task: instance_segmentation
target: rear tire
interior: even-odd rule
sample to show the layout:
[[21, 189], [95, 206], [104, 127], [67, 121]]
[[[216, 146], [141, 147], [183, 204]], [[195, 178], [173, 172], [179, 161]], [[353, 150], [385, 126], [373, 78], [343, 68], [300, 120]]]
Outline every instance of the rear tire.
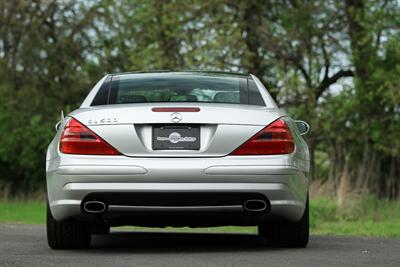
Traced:
[[52, 215], [48, 203], [47, 205], [47, 225], [46, 223], [48, 245], [53, 249], [77, 249], [88, 248], [90, 245], [90, 241], [91, 237], [90, 232], [90, 228], [84, 223], [77, 221], [71, 219], [66, 221], [61, 222], [57, 222]]
[[309, 239], [309, 202], [307, 197], [306, 207], [303, 215], [300, 221], [294, 223], [292, 222], [274, 222], [263, 224], [258, 227], [258, 231], [259, 235], [266, 238], [268, 243], [272, 245], [282, 246], [287, 247], [306, 247], [308, 243]]

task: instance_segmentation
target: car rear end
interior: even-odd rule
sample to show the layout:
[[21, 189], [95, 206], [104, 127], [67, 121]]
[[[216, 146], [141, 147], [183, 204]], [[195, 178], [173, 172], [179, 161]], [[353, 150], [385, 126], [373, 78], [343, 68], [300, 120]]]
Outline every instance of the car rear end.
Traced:
[[255, 225], [259, 226], [284, 222], [297, 223], [303, 218], [307, 207], [309, 158], [307, 147], [293, 120], [279, 110], [259, 80], [255, 76], [208, 73], [176, 73], [165, 72], [109, 75], [99, 82], [85, 100], [80, 108], [67, 116], [49, 147], [46, 167], [50, 217], [52, 223], [75, 222], [86, 227], [87, 237], [98, 228], [104, 229], [111, 226], [130, 225], [163, 227], [168, 226], [181, 226], [200, 227], [230, 225]]

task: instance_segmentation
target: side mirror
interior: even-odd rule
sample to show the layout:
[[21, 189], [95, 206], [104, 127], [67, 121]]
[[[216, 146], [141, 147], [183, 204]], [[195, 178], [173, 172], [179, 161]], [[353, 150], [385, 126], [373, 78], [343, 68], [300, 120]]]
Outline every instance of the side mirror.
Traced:
[[61, 121], [57, 122], [57, 124], [55, 126], [55, 130], [58, 131], [62, 123], [62, 121]]
[[296, 120], [295, 123], [298, 128], [299, 131], [301, 135], [304, 135], [308, 133], [310, 129], [310, 127], [306, 122], [298, 120]]
[[60, 115], [61, 120], [58, 122], [57, 123], [55, 126], [55, 130], [58, 131], [60, 127], [60, 126], [64, 120], [64, 113], [62, 109], [61, 111], [61, 115], [60, 113], [61, 117]]

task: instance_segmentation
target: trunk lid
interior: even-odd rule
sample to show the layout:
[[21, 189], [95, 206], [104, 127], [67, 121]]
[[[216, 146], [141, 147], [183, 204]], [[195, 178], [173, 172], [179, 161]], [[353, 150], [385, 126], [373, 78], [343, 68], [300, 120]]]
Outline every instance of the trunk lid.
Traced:
[[[126, 156], [143, 157], [221, 157], [230, 153], [267, 125], [284, 115], [277, 109], [258, 106], [229, 104], [185, 103], [151, 103], [146, 104], [132, 104], [108, 105], [79, 109], [69, 114], [78, 120]], [[200, 143], [198, 149], [187, 149], [183, 150], [173, 149], [166, 150], [162, 149], [154, 149], [153, 127], [163, 127], [166, 126], [177, 126], [198, 128]], [[175, 122], [175, 112], [154, 112], [152, 108], [172, 108], [170, 107], [189, 108], [198, 108], [198, 112], [178, 112], [179, 122]]]

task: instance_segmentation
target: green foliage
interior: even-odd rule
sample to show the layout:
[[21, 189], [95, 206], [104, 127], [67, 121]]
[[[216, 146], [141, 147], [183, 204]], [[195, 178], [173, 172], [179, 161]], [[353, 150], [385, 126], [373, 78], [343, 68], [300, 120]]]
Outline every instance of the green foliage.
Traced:
[[[5, 133], [2, 139], [2, 144], [0, 148], [0, 159], [2, 164], [2, 168], [7, 168], [7, 172], [2, 172], [9, 175], [3, 176], [3, 182], [11, 186], [12, 191], [16, 192], [22, 189], [29, 189], [35, 191], [40, 189], [43, 183], [44, 171], [45, 153], [48, 143], [54, 133], [52, 126], [48, 123], [43, 123], [40, 115], [34, 115], [28, 119], [19, 113], [10, 114], [5, 112], [0, 112], [0, 131]], [[20, 176], [29, 178], [19, 181], [14, 177], [22, 177]]]
[[311, 131], [307, 137], [311, 158], [311, 175], [313, 179], [334, 180], [335, 185], [346, 172], [354, 190], [371, 192], [377, 195], [395, 198], [400, 194], [400, 16], [398, 1], [357, 0], [333, 1], [280, 1], [276, 0], [264, 1], [217, 1], [98, 0], [94, 1], [0, 1], [0, 185], [11, 188], [12, 192], [31, 192], [43, 187], [46, 148], [54, 133], [53, 129], [62, 108], [67, 113], [78, 107], [90, 89], [107, 72], [164, 69], [202, 69], [250, 72], [261, 78], [293, 118], [306, 120], [311, 126]]

